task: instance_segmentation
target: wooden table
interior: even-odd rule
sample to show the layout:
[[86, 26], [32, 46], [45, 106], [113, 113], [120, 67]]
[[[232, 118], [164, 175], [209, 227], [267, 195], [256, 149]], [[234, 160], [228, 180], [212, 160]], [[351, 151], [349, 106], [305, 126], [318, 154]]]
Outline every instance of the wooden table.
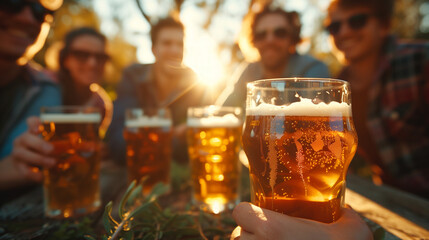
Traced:
[[386, 239], [429, 239], [429, 201], [396, 189], [386, 186], [377, 186], [366, 180], [354, 175], [348, 175], [347, 179], [346, 204], [348, 204], [356, 211], [368, 219], [378, 224], [387, 231]]
[[[349, 175], [347, 181], [346, 203], [363, 216], [376, 224], [386, 230], [385, 240], [398, 239], [429, 239], [429, 201], [420, 198], [410, 194], [385, 186], [376, 186], [370, 182], [353, 175]], [[43, 201], [42, 188], [38, 187], [12, 201], [0, 206], [0, 240], [5, 239], [45, 239], [50, 227], [55, 227], [56, 220], [46, 219], [43, 215]], [[102, 169], [101, 179], [101, 183], [103, 206], [109, 201], [119, 202], [127, 186], [125, 167], [119, 167], [111, 163], [105, 163]], [[181, 208], [190, 201], [190, 191], [183, 191], [179, 194], [161, 199], [162, 203], [177, 208]], [[94, 221], [93, 228], [102, 230], [101, 223], [102, 210], [90, 216]], [[17, 225], [26, 227], [22, 227], [26, 231], [10, 229], [18, 229]]]

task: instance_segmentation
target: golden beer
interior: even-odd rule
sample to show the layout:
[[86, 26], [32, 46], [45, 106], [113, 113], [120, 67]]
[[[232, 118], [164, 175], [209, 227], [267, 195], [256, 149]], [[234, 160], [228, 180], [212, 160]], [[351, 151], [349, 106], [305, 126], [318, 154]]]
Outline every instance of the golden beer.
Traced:
[[246, 122], [242, 138], [244, 150], [249, 160], [250, 174], [252, 185], [252, 202], [256, 205], [292, 216], [300, 217], [328, 223], [336, 221], [340, 216], [344, 197], [346, 172], [357, 148], [357, 138], [352, 121], [350, 104], [343, 102], [320, 103], [316, 104], [310, 99], [301, 99], [301, 101], [286, 105], [278, 106], [270, 104], [264, 104], [248, 107], [246, 114]]
[[79, 216], [96, 211], [100, 205], [99, 171], [100, 165], [100, 145], [98, 132], [101, 116], [98, 112], [90, 113], [41, 113], [41, 120], [43, 124], [43, 130], [42, 134], [45, 140], [50, 142], [55, 147], [52, 155], [57, 161], [55, 166], [49, 169], [43, 169], [44, 179], [44, 188], [45, 210], [46, 215], [50, 217], [66, 218]]
[[242, 125], [240, 120], [232, 114], [224, 118], [220, 117], [210, 117], [202, 119], [192, 118], [188, 118], [188, 147], [190, 159], [193, 193], [193, 201], [198, 204], [202, 208], [217, 213], [226, 209], [231, 209], [239, 200], [239, 191], [240, 167], [238, 156], [241, 146], [240, 142]]
[[127, 144], [126, 152], [127, 158], [128, 178], [130, 182], [134, 180], [138, 181], [143, 177], [148, 177], [144, 183], [143, 188], [144, 193], [149, 193], [154, 185], [161, 182], [169, 186], [170, 178], [171, 146], [171, 120], [154, 117], [152, 118], [142, 116], [135, 119], [128, 119], [125, 124], [124, 137]]

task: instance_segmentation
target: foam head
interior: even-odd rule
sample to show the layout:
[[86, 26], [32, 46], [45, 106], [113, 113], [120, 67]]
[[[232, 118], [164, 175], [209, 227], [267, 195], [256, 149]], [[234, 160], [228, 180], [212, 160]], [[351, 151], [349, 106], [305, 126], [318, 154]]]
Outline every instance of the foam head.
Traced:
[[42, 113], [40, 116], [40, 120], [44, 123], [48, 122], [61, 123], [99, 123], [101, 120], [101, 114], [99, 113], [63, 113], [65, 114], [59, 113]]
[[241, 122], [240, 119], [233, 114], [227, 114], [223, 116], [212, 116], [204, 118], [188, 118], [187, 125], [190, 127], [236, 127], [241, 126]]
[[278, 116], [321, 116], [344, 117], [351, 117], [351, 106], [343, 101], [342, 103], [336, 102], [331, 102], [327, 104], [323, 102], [315, 104], [309, 99], [302, 98], [300, 102], [295, 102], [289, 105], [281, 105], [281, 106], [263, 103], [255, 107], [251, 107], [246, 109], [246, 115]]
[[125, 126], [130, 128], [147, 127], [171, 127], [172, 123], [173, 122], [169, 119], [161, 118], [156, 116], [152, 117], [142, 116], [141, 117], [134, 119], [129, 119], [125, 121]]

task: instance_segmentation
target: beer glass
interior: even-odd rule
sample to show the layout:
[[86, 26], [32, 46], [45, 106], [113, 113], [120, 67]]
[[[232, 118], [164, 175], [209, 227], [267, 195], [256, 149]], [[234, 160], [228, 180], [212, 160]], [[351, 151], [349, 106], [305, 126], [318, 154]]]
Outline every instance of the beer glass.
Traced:
[[244, 150], [248, 158], [252, 192], [252, 202], [261, 207], [293, 216], [305, 218], [327, 223], [334, 222], [339, 218], [344, 199], [346, 171], [353, 157], [357, 147], [357, 137], [353, 123], [351, 107], [351, 94], [349, 84], [343, 80], [290, 78], [292, 79], [272, 79], [255, 81], [247, 85], [247, 101], [245, 126], [242, 138]]
[[240, 142], [242, 126], [242, 109], [233, 107], [225, 107], [207, 106], [209, 107], [193, 108], [188, 109], [187, 131], [188, 147], [190, 159], [192, 181], [193, 193], [193, 202], [198, 205], [203, 209], [218, 213], [226, 209], [232, 209], [239, 200], [239, 191], [240, 167], [238, 156], [241, 146]]
[[126, 151], [128, 175], [129, 182], [135, 180], [139, 181], [142, 177], [147, 177], [143, 187], [143, 192], [146, 194], [152, 190], [153, 186], [160, 182], [169, 185], [170, 181], [171, 144], [171, 129], [172, 123], [168, 109], [143, 109], [135, 108], [126, 110], [124, 134], [123, 134], [127, 144]]
[[99, 177], [100, 155], [99, 126], [101, 121], [101, 115], [98, 108], [84, 107], [59, 106], [61, 107], [42, 107], [40, 118], [43, 125], [42, 137], [54, 145], [53, 156], [57, 161], [55, 166], [49, 169], [43, 169], [44, 179], [44, 195], [45, 213], [48, 217], [59, 218], [75, 217], [96, 211], [101, 204], [100, 199]]

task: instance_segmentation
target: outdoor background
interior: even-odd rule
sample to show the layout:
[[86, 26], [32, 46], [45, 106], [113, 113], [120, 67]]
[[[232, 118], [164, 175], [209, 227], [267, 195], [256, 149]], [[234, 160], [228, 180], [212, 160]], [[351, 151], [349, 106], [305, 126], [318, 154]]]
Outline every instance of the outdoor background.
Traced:
[[[237, 45], [237, 41], [241, 28], [242, 19], [247, 12], [267, 4], [272, 3], [288, 11], [296, 11], [300, 13], [301, 19], [303, 25], [302, 34], [304, 40], [298, 49], [299, 52], [312, 54], [323, 61], [329, 66], [333, 76], [339, 71], [340, 65], [332, 53], [328, 34], [323, 30], [323, 21], [329, 0], [210, 0], [206, 1], [202, 0], [64, 0], [63, 6], [55, 13], [55, 19], [44, 47], [33, 59], [38, 63], [55, 71], [58, 51], [65, 33], [74, 28], [82, 26], [91, 26], [99, 30], [106, 35], [109, 41], [108, 50], [112, 57], [107, 69], [105, 82], [104, 86], [114, 100], [115, 96], [115, 86], [120, 81], [122, 69], [133, 62], [151, 63], [155, 60], [152, 54], [149, 32], [150, 24], [167, 15], [177, 15], [184, 24], [186, 31], [184, 63], [195, 71], [201, 80], [217, 93], [221, 91], [230, 78], [237, 66], [244, 61], [244, 57]], [[429, 39], [429, 0], [396, 0], [396, 6], [393, 30], [400, 38], [415, 39]]]

